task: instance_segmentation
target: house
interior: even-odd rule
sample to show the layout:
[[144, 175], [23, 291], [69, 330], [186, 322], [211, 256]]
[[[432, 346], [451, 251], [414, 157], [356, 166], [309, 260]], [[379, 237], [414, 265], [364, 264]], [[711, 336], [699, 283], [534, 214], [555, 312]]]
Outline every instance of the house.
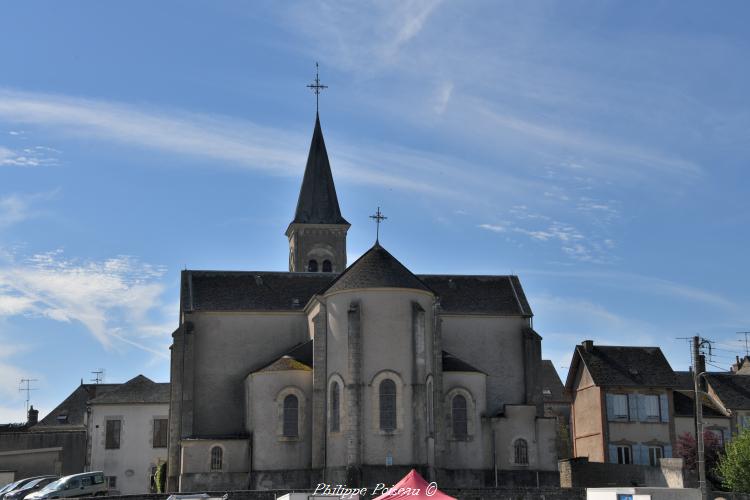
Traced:
[[542, 360], [540, 376], [542, 390], [544, 413], [545, 417], [552, 417], [556, 419], [557, 423], [557, 435], [556, 440], [558, 459], [570, 458], [572, 452], [570, 431], [571, 427], [570, 416], [571, 418], [571, 398], [569, 393], [565, 391], [565, 388], [551, 360]]
[[592, 340], [587, 340], [576, 346], [566, 382], [566, 389], [572, 396], [572, 435], [574, 457], [586, 457], [592, 462], [656, 465], [661, 457], [672, 457], [672, 449], [675, 438], [673, 392], [678, 383], [674, 373], [660, 349], [656, 347], [597, 346]]
[[[294, 216], [285, 233], [288, 240], [288, 271], [182, 271], [179, 323], [171, 348], [171, 381], [168, 491], [221, 490], [235, 488], [308, 488], [322, 481], [357, 486], [398, 480], [415, 467], [444, 486], [482, 486], [495, 481], [531, 484], [557, 482], [556, 417], [545, 417], [541, 385], [541, 337], [532, 327], [533, 313], [517, 276], [497, 275], [415, 274], [378, 241], [355, 262], [348, 264], [346, 238], [350, 224], [342, 215], [318, 115]], [[367, 213], [357, 217], [367, 222]]]
[[[675, 434], [677, 438], [687, 433], [694, 438], [696, 433], [695, 406], [695, 393], [692, 371], [675, 371], [678, 381], [678, 385], [674, 393]], [[730, 413], [726, 410], [709, 393], [705, 393], [701, 395], [702, 401], [702, 410], [704, 430], [713, 434], [722, 446], [730, 439], [732, 426]]]
[[80, 384], [71, 394], [39, 422], [38, 411], [31, 407], [28, 413], [27, 423], [0, 425], [0, 470], [13, 471], [16, 478], [40, 475], [65, 475], [83, 472], [86, 462], [87, 424], [87, 403], [90, 399], [114, 389], [119, 384]]
[[102, 470], [107, 477], [109, 488], [125, 495], [151, 492], [156, 468], [167, 460], [169, 401], [169, 384], [154, 382], [141, 374], [134, 378], [88, 401], [90, 415], [88, 419], [88, 458], [87, 470]]

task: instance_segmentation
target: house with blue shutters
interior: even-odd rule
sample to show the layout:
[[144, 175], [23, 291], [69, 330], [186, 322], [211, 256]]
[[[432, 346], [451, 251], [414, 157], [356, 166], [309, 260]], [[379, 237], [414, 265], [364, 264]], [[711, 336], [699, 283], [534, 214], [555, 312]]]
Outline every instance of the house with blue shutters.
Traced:
[[673, 446], [676, 441], [673, 394], [679, 383], [675, 374], [661, 351], [658, 347], [595, 346], [593, 341], [587, 340], [576, 346], [566, 382], [566, 390], [570, 393], [572, 402], [572, 433], [573, 457], [587, 457], [589, 461], [625, 464], [658, 465], [660, 458], [671, 458]]

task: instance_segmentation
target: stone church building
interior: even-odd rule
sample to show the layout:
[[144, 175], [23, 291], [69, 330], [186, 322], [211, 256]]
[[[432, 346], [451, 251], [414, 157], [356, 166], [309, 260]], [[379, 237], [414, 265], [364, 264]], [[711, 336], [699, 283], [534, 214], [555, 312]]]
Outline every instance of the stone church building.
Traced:
[[173, 491], [291, 488], [307, 488], [319, 483], [371, 486], [381, 482], [392, 484], [413, 467], [443, 487], [504, 485], [555, 481], [557, 467], [555, 418], [544, 417], [541, 384], [541, 338], [532, 328], [532, 312], [517, 276], [415, 275], [378, 243], [347, 267], [346, 235], [350, 225], [341, 214], [320, 123], [317, 119], [294, 218], [285, 231], [289, 241], [289, 271], [183, 271], [181, 281], [180, 322], [171, 345], [171, 393], [169, 425], [168, 490]]

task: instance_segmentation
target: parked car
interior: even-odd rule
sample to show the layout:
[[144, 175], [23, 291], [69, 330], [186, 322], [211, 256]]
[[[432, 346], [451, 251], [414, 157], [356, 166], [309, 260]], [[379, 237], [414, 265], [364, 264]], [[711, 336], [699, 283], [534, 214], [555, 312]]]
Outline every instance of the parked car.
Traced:
[[52, 482], [57, 480], [58, 476], [46, 476], [31, 480], [24, 485], [5, 494], [3, 500], [23, 500], [28, 495], [45, 487]]
[[0, 500], [4, 500], [6, 495], [21, 488], [30, 482], [47, 476], [33, 476], [35, 477], [24, 478], [5, 486], [0, 492]]
[[108, 490], [103, 471], [81, 473], [63, 477], [49, 484], [42, 489], [26, 496], [24, 500], [44, 500], [60, 498], [66, 498], [86, 496], [99, 496], [106, 495]]

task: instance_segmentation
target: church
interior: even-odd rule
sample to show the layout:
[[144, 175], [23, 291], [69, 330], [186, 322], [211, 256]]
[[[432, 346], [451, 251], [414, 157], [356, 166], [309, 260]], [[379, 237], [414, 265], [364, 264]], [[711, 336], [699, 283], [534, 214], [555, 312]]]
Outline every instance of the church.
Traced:
[[442, 487], [474, 487], [557, 482], [556, 420], [544, 415], [541, 382], [541, 338], [532, 328], [532, 313], [517, 275], [416, 275], [378, 242], [348, 266], [346, 238], [350, 225], [341, 213], [320, 121], [317, 115], [295, 214], [285, 232], [289, 243], [289, 271], [214, 271], [186, 270], [182, 272], [179, 324], [172, 337], [167, 491], [310, 488], [321, 482], [366, 487], [380, 483], [393, 484], [413, 467]]

